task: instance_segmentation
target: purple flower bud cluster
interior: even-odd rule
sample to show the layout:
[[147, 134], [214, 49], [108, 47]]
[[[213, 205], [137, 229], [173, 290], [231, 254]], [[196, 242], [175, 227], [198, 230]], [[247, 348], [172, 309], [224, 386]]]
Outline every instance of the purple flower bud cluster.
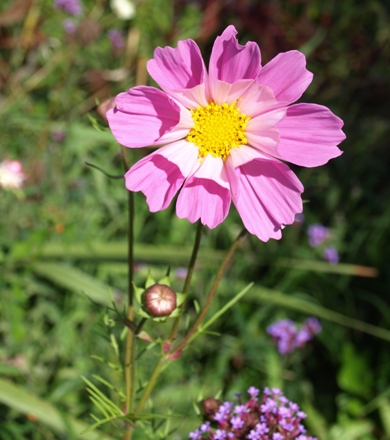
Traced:
[[62, 10], [72, 15], [76, 16], [80, 15], [82, 11], [82, 7], [80, 1], [78, 0], [55, 0], [54, 4], [54, 8]]
[[291, 353], [298, 348], [303, 348], [308, 341], [312, 339], [314, 335], [318, 334], [322, 329], [321, 325], [315, 317], [311, 317], [306, 320], [298, 331], [297, 325], [290, 319], [286, 319], [275, 322], [266, 328], [267, 333], [271, 335], [276, 343], [279, 351], [283, 355]]
[[73, 19], [69, 18], [68, 18], [63, 21], [63, 27], [65, 31], [68, 35], [73, 35], [76, 31], [77, 29], [77, 25], [76, 23]]
[[316, 247], [320, 245], [329, 238], [330, 234], [330, 233], [329, 229], [324, 226], [320, 224], [313, 224], [308, 227], [307, 232], [309, 238], [309, 242], [310, 246], [315, 247]]
[[[310, 246], [315, 247], [319, 246], [325, 242], [330, 237], [330, 233], [329, 229], [324, 226], [320, 224], [313, 224], [308, 227], [307, 232], [309, 238], [309, 242]], [[323, 258], [331, 264], [337, 264], [339, 261], [339, 255], [337, 250], [334, 246], [328, 245], [323, 251]]]
[[122, 31], [118, 29], [112, 29], [108, 31], [108, 36], [111, 42], [113, 48], [117, 49], [121, 49], [124, 47], [125, 43]]
[[329, 262], [331, 264], [337, 264], [339, 261], [339, 255], [337, 249], [333, 246], [328, 246], [324, 249], [323, 254], [323, 256], [325, 260]]
[[274, 389], [265, 388], [263, 392], [263, 396], [260, 402], [258, 398], [259, 390], [252, 386], [247, 390], [250, 397], [247, 403], [243, 404], [239, 394], [237, 406], [230, 402], [225, 402], [220, 405], [214, 417], [212, 422], [208, 421], [204, 423], [197, 429], [189, 434], [190, 440], [226, 440], [230, 439], [235, 440], [317, 440], [316, 438], [305, 436], [306, 430], [300, 421], [307, 416], [300, 409], [298, 405], [288, 400], [279, 389]]

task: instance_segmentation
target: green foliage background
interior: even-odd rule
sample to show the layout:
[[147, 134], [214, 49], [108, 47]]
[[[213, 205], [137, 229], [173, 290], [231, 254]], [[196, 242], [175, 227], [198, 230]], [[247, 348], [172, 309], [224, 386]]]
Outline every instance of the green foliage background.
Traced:
[[[85, 163], [92, 163], [115, 175], [123, 174], [119, 148], [109, 131], [95, 129], [87, 115], [98, 119], [96, 104], [146, 79], [144, 64], [156, 46], [175, 45], [178, 39], [195, 38], [208, 58], [214, 38], [231, 22], [238, 28], [240, 41], [253, 40], [259, 42], [264, 63], [283, 50], [298, 49], [304, 52], [315, 79], [301, 100], [325, 105], [344, 120], [347, 139], [341, 146], [345, 154], [322, 167], [313, 169], [293, 168], [305, 186], [305, 221], [286, 228], [281, 241], [260, 242], [254, 237], [247, 237], [224, 278], [210, 316], [252, 280], [256, 286], [210, 329], [217, 333], [199, 337], [190, 350], [163, 373], [148, 411], [166, 416], [174, 414], [169, 423], [154, 421], [133, 437], [183, 439], [200, 423], [193, 405], [203, 397], [243, 392], [250, 386], [279, 386], [308, 413], [307, 428], [321, 440], [390, 439], [390, 305], [389, 301], [390, 275], [388, 252], [390, 241], [389, 169], [390, 71], [390, 4], [388, 0], [351, 0], [322, 2], [318, 0], [218, 1], [138, 0], [135, 19], [120, 22], [105, 1], [84, 1], [80, 27], [74, 37], [66, 36], [62, 23], [67, 14], [54, 9], [51, 0], [24, 2], [5, 0], [0, 4], [0, 158], [21, 159], [29, 179], [21, 192], [0, 192], [0, 439], [110, 439], [122, 437], [123, 423], [109, 424], [80, 438], [79, 434], [92, 420], [88, 414], [96, 413], [80, 376], [86, 376], [120, 406], [120, 397], [93, 377], [102, 377], [119, 390], [124, 388], [120, 370], [122, 354], [117, 358], [105, 322], [116, 317], [106, 309], [110, 289], [119, 307], [123, 307], [127, 283], [126, 262], [127, 193], [121, 180], [111, 180]], [[183, 284], [174, 271], [187, 263], [195, 233], [194, 225], [175, 217], [174, 202], [166, 211], [150, 214], [142, 194], [136, 194], [136, 283], [143, 284], [149, 267], [156, 279], [171, 265], [174, 287], [179, 291]], [[206, 230], [187, 312], [190, 320], [196, 315], [195, 301], [201, 304], [225, 251], [241, 228], [241, 220], [233, 207], [226, 221], [214, 230]], [[319, 316], [324, 331], [303, 350], [282, 359], [265, 331], [267, 324], [286, 316], [301, 323], [309, 315]], [[323, 260], [322, 250], [309, 247], [305, 229], [315, 222], [332, 228], [330, 243], [338, 248], [342, 262], [334, 267]], [[149, 377], [158, 349], [140, 341], [139, 346], [146, 349], [139, 362], [140, 385]], [[128, 38], [128, 51], [113, 52], [106, 31], [120, 27]], [[154, 328], [148, 323], [145, 330], [162, 339], [167, 333], [167, 323]], [[118, 321], [110, 331], [119, 340], [124, 326]], [[129, 151], [132, 164], [144, 155], [144, 151]], [[64, 142], [54, 141], [53, 131], [63, 131]]]

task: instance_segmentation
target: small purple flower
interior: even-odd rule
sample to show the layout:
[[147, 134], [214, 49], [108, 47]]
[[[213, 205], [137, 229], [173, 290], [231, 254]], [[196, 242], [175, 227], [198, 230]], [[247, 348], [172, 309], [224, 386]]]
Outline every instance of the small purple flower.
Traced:
[[309, 341], [312, 339], [312, 335], [308, 329], [304, 327], [302, 327], [302, 328], [297, 334], [295, 340], [295, 347], [301, 348], [302, 347]]
[[310, 246], [315, 247], [319, 246], [321, 244], [326, 240], [329, 238], [330, 234], [329, 229], [324, 226], [320, 224], [313, 224], [308, 227], [307, 233], [309, 237], [309, 242]]
[[205, 433], [203, 432], [207, 432], [210, 428], [210, 422], [206, 421], [208, 422], [203, 423], [200, 427], [200, 432]]
[[322, 329], [322, 327], [320, 323], [317, 318], [313, 317], [312, 317], [305, 319], [304, 325], [310, 333], [314, 335], [320, 333]]
[[79, 0], [55, 0], [54, 5], [56, 9], [62, 10], [70, 14], [75, 16], [79, 16], [81, 14], [82, 10], [81, 4]]
[[337, 264], [339, 261], [339, 255], [337, 249], [333, 246], [328, 246], [324, 249], [323, 256], [330, 264]]
[[247, 412], [247, 409], [245, 405], [236, 405], [234, 409], [234, 413], [238, 414], [242, 414]]
[[189, 433], [189, 438], [192, 440], [197, 440], [199, 439], [201, 434], [200, 433], [199, 429], [198, 429], [193, 432]]
[[226, 438], [226, 434], [228, 434], [223, 430], [217, 429], [214, 435], [214, 440], [222, 440]]
[[235, 416], [230, 419], [231, 427], [232, 425], [233, 429], [240, 429], [244, 426], [244, 422], [239, 416]]
[[[66, 136], [66, 133], [62, 130], [53, 130], [51, 133], [51, 137], [53, 141], [57, 143], [61, 143], [65, 140]], [[72, 21], [71, 19], [70, 21]]]
[[255, 388], [256, 387], [251, 386], [247, 391], [250, 396], [253, 397], [257, 397], [259, 393], [259, 389]]
[[[74, 20], [70, 18], [68, 18], [63, 21], [63, 27], [65, 31], [68, 35], [72, 35], [76, 32], [77, 26]], [[53, 133], [52, 134], [53, 136]]]
[[277, 408], [277, 402], [272, 399], [268, 398], [265, 402], [265, 403], [260, 406], [262, 412], [266, 412], [273, 413]]
[[124, 40], [122, 31], [118, 29], [112, 29], [108, 31], [108, 36], [110, 40], [113, 47], [113, 48], [117, 49], [121, 49], [125, 46], [125, 42]]
[[186, 268], [182, 267], [178, 267], [175, 272], [176, 277], [179, 279], [185, 279], [187, 277], [188, 271]]
[[260, 433], [259, 433], [255, 430], [251, 430], [248, 436], [248, 439], [251, 440], [260, 440], [261, 438]]
[[267, 427], [265, 423], [260, 423], [256, 424], [256, 432], [258, 432], [260, 434], [264, 434], [268, 432], [270, 430]]

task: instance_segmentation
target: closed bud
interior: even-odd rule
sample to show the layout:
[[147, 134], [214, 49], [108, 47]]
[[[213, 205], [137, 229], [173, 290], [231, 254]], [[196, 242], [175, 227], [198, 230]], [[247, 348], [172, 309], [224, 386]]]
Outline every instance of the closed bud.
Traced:
[[201, 402], [204, 414], [205, 419], [213, 422], [216, 414], [218, 410], [222, 403], [220, 400], [216, 399], [210, 397], [205, 399]]
[[154, 284], [145, 291], [143, 296], [144, 304], [145, 309], [154, 317], [162, 317], [169, 316], [176, 308], [177, 304], [176, 297], [176, 293], [166, 285], [160, 284]]

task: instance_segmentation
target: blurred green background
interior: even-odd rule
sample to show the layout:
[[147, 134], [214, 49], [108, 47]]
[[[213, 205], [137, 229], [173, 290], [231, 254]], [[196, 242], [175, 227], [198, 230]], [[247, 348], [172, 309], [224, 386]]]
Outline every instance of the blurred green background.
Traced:
[[[255, 287], [210, 329], [220, 335], [204, 335], [162, 374], [148, 411], [166, 415], [176, 413], [169, 425], [148, 424], [133, 437], [183, 439], [200, 423], [193, 406], [201, 399], [219, 393], [228, 399], [251, 386], [281, 386], [288, 398], [299, 403], [307, 413], [306, 427], [321, 440], [390, 439], [390, 260], [389, 146], [390, 130], [390, 0], [269, 0], [265, 1], [243, 0], [134, 0], [135, 14], [131, 19], [119, 19], [106, 0], [83, 1], [81, 14], [74, 17], [55, 7], [52, 0], [2, 0], [0, 7], [0, 159], [20, 159], [28, 179], [21, 191], [0, 190], [0, 439], [121, 439], [123, 424], [107, 425], [80, 438], [79, 433], [93, 421], [88, 414], [95, 413], [80, 375], [86, 376], [120, 405], [120, 397], [92, 376], [99, 375], [119, 390], [124, 388], [120, 364], [111, 345], [107, 317], [116, 318], [107, 308], [110, 288], [120, 310], [123, 306], [127, 282], [126, 265], [127, 192], [121, 180], [112, 180], [85, 163], [91, 163], [116, 176], [123, 173], [119, 146], [105, 126], [100, 103], [137, 84], [153, 84], [144, 67], [156, 46], [176, 45], [178, 39], [195, 38], [207, 60], [214, 40], [228, 24], [235, 24], [241, 44], [249, 40], [259, 43], [264, 64], [282, 51], [300, 49], [307, 57], [308, 69], [314, 73], [314, 80], [300, 101], [325, 105], [345, 121], [346, 140], [340, 145], [345, 154], [322, 167], [313, 169], [293, 168], [305, 186], [304, 220], [284, 229], [282, 241], [260, 242], [255, 236], [248, 237], [235, 255], [212, 309], [214, 313], [249, 282], [255, 281]], [[182, 289], [180, 267], [186, 266], [195, 234], [195, 225], [175, 217], [174, 202], [166, 211], [150, 214], [142, 194], [136, 193], [136, 282], [142, 286], [149, 267], [157, 279], [170, 265], [175, 289]], [[195, 316], [194, 300], [201, 305], [222, 257], [243, 225], [233, 206], [227, 220], [214, 230], [205, 231], [187, 312], [190, 320]], [[275, 320], [288, 317], [300, 323], [309, 316], [318, 316], [324, 331], [300, 351], [282, 358], [264, 329]], [[331, 266], [322, 256], [323, 247], [313, 248], [308, 245], [307, 227], [320, 222], [332, 230], [328, 243], [338, 248], [341, 263]], [[158, 346], [145, 351], [139, 362], [140, 384], [147, 379], [154, 364]], [[168, 323], [154, 328], [147, 323], [146, 330], [161, 338], [168, 334]], [[146, 151], [128, 151], [132, 164], [144, 155]], [[119, 338], [124, 326], [119, 321], [111, 331]], [[112, 29], [118, 29], [124, 41], [112, 38]]]

